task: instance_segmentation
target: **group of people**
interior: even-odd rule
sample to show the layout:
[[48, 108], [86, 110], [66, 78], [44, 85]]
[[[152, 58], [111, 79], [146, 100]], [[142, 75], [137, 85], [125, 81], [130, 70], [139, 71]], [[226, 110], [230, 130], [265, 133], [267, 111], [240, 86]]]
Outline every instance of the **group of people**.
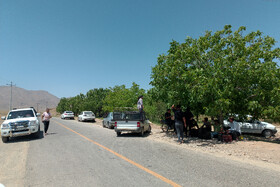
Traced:
[[[174, 130], [178, 137], [178, 140], [179, 144], [183, 143], [184, 141], [184, 132], [186, 137], [190, 136], [194, 137], [198, 137], [202, 139], [205, 139], [218, 138], [218, 140], [223, 141], [223, 135], [229, 135], [231, 136], [233, 140], [238, 140], [238, 138], [241, 134], [241, 132], [240, 127], [238, 123], [234, 121], [234, 118], [229, 118], [229, 122], [230, 122], [228, 127], [224, 127], [223, 125], [219, 123], [219, 120], [215, 119], [212, 117], [210, 122], [206, 116], [203, 121], [203, 124], [200, 128], [197, 123], [194, 119], [194, 116], [188, 107], [185, 112], [183, 112], [180, 105], [175, 106], [173, 104], [171, 108], [170, 110], [169, 108], [165, 114], [165, 118], [164, 123], [168, 126], [167, 130], [174, 128]], [[172, 116], [171, 111], [171, 109], [174, 113], [174, 116]]]
[[[199, 128], [196, 121], [192, 118], [194, 117], [192, 113], [188, 107], [185, 112], [183, 112], [180, 105], [177, 105], [176, 108], [173, 104], [171, 108], [170, 110], [169, 108], [165, 114], [165, 123], [166, 123], [168, 127], [167, 130], [174, 128], [174, 130], [176, 133], [178, 137], [178, 140], [179, 144], [183, 143], [184, 139], [184, 131], [187, 137], [188, 135], [188, 131], [190, 131], [189, 135], [190, 134], [191, 136], [191, 129], [194, 127]], [[171, 109], [174, 113], [174, 118], [171, 114]]]
[[[226, 126], [221, 125], [217, 119], [211, 118], [211, 122], [209, 122], [207, 117], [205, 117], [203, 123], [203, 125], [200, 129], [199, 136], [197, 137], [205, 139], [218, 138], [218, 140], [223, 141], [223, 135], [230, 135], [232, 140], [238, 140], [238, 138], [241, 134], [241, 131], [240, 126], [236, 121], [235, 122], [233, 117], [231, 117], [229, 119], [229, 126], [224, 127]], [[213, 127], [213, 132], [212, 129], [212, 125]]]

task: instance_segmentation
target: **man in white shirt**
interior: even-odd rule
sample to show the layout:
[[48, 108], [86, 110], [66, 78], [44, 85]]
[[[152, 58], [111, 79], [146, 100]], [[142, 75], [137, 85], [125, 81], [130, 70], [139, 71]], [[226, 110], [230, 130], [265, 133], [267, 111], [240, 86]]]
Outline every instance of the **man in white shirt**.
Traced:
[[143, 101], [143, 96], [141, 95], [142, 96], [138, 97], [137, 107], [140, 113], [140, 116], [141, 120], [145, 120], [142, 118], [144, 118], [143, 115], [143, 108], [144, 110]]
[[232, 139], [234, 140], [238, 140], [238, 138], [241, 134], [241, 131], [240, 126], [238, 122], [234, 121], [234, 118], [233, 117], [229, 118], [229, 120], [230, 124], [229, 122], [230, 129], [229, 129], [231, 136], [232, 134]]

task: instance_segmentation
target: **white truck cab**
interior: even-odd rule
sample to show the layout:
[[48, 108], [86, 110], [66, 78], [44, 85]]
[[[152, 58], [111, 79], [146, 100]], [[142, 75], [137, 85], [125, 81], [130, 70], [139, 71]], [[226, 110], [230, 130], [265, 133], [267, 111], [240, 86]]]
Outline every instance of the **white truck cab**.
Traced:
[[39, 116], [40, 118], [40, 113], [36, 113], [35, 109], [31, 107], [32, 108], [15, 109], [10, 111], [6, 117], [3, 117], [0, 119], [5, 120], [1, 125], [1, 136], [2, 140], [4, 143], [8, 142], [10, 137], [16, 137], [20, 136], [31, 135], [35, 137], [35, 138], [39, 138], [40, 134], [40, 121]]

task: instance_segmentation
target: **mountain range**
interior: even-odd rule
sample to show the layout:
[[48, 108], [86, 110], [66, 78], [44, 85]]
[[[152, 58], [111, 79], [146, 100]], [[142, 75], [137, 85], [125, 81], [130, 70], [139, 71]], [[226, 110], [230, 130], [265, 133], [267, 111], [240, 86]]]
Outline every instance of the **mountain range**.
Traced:
[[[60, 100], [59, 98], [53, 95], [46, 91], [40, 90], [36, 91], [23, 89], [24, 88], [14, 87], [16, 86], [12, 87], [12, 108], [16, 108], [33, 107], [37, 110], [39, 111], [43, 111], [47, 108], [45, 107], [51, 108], [55, 108], [58, 104]], [[9, 86], [0, 86], [0, 110], [3, 111], [9, 111], [10, 107], [11, 91], [11, 87]]]

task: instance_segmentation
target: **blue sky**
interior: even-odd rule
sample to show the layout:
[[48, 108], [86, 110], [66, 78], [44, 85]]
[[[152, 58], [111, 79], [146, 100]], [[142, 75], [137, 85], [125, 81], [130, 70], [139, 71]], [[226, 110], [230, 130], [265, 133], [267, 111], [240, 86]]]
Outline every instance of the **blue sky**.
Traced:
[[169, 43], [173, 39], [182, 43], [187, 36], [196, 38], [204, 34], [206, 30], [214, 31], [223, 29], [224, 25], [228, 24], [232, 25], [234, 30], [241, 26], [246, 26], [248, 32], [259, 30], [277, 40], [276, 47], [280, 47], [280, 0], [195, 0], [191, 1], [183, 0], [0, 0], [0, 85], [5, 85], [12, 81], [19, 87], [31, 90], [45, 90], [59, 97], [68, 97], [87, 92], [88, 90], [101, 87], [106, 88], [124, 84], [129, 87], [135, 82], [145, 89], [150, 89], [151, 67], [156, 65], [159, 54], [166, 53], [169, 48]]

